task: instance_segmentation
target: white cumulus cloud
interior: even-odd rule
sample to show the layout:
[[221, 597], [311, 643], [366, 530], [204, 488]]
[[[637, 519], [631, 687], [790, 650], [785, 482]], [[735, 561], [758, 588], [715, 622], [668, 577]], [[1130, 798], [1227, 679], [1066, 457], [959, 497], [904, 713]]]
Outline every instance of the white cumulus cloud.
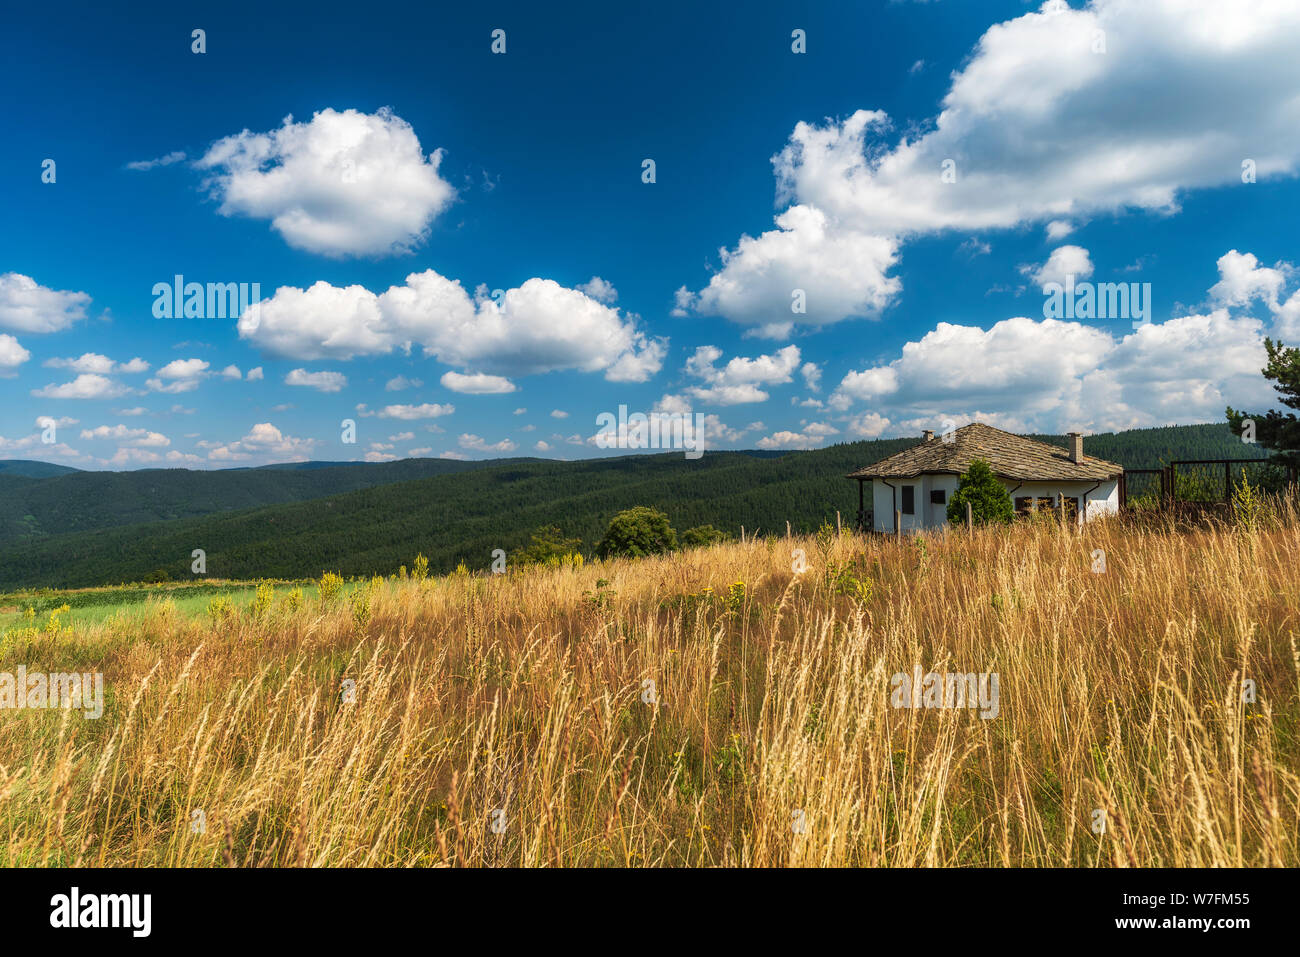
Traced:
[[371, 115], [353, 110], [324, 109], [304, 123], [288, 117], [280, 128], [263, 134], [245, 131], [216, 141], [195, 165], [212, 172], [207, 184], [224, 214], [266, 219], [290, 246], [329, 256], [369, 256], [408, 252], [426, 237], [433, 219], [454, 200], [455, 190], [438, 172], [443, 153], [439, 149], [426, 157], [411, 125], [385, 108]]

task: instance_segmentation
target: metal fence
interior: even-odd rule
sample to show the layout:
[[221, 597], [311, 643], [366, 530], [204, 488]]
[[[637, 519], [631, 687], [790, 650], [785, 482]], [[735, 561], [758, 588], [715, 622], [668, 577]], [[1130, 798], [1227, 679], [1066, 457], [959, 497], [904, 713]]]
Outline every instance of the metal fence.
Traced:
[[1255, 488], [1268, 492], [1280, 492], [1297, 483], [1296, 469], [1283, 466], [1265, 459], [1207, 459], [1203, 460], [1173, 460], [1162, 469], [1126, 469], [1121, 479], [1121, 505], [1132, 507], [1167, 505], [1175, 503], [1195, 505], [1225, 504], [1232, 501], [1235, 489], [1245, 481]]

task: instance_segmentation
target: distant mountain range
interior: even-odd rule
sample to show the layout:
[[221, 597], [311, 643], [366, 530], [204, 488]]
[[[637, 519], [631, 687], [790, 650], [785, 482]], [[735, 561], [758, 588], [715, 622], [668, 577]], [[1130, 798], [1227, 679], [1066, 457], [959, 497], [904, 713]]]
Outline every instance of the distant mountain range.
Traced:
[[0, 475], [35, 478], [45, 478], [78, 472], [80, 470], [66, 466], [30, 460], [0, 460]]
[[[848, 443], [807, 452], [709, 452], [693, 462], [679, 452], [562, 462], [525, 458], [467, 462], [420, 458], [388, 463], [298, 463], [249, 469], [92, 472], [35, 462], [0, 461], [0, 587], [72, 587], [150, 579], [189, 579], [193, 549], [205, 549], [209, 577], [240, 578], [317, 576], [327, 569], [348, 575], [389, 574], [423, 551], [435, 571], [450, 571], [462, 560], [471, 568], [487, 567], [493, 549], [526, 545], [533, 530], [551, 524], [593, 546], [616, 511], [640, 504], [664, 509], [678, 530], [707, 522], [736, 535], [743, 526], [749, 531], [811, 530], [840, 514], [850, 524], [857, 505], [856, 489], [845, 473], [917, 443], [917, 437]], [[1244, 445], [1224, 424], [1137, 430], [1086, 437], [1085, 452], [1132, 468], [1155, 467], [1172, 458], [1264, 457], [1257, 446]], [[1064, 436], [1033, 436], [1064, 447]]]

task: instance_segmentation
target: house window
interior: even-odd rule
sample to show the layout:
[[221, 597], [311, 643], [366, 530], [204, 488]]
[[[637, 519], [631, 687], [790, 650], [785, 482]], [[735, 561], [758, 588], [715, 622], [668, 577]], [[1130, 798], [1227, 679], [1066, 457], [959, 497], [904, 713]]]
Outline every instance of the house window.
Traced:
[[946, 491], [941, 489], [931, 490], [930, 497], [930, 502], [934, 505], [942, 505], [946, 504]]
[[[1058, 503], [1055, 496], [1043, 496], [1031, 497], [1015, 497], [1014, 502], [1015, 513], [1020, 516], [1026, 516], [1035, 511], [1047, 512], [1053, 514], [1058, 514]], [[1078, 502], [1074, 497], [1067, 496], [1062, 499], [1065, 516], [1072, 519], [1077, 516]]]
[[909, 515], [914, 515], [914, 510], [915, 488], [911, 486], [901, 486], [902, 497], [901, 508], [902, 514]]

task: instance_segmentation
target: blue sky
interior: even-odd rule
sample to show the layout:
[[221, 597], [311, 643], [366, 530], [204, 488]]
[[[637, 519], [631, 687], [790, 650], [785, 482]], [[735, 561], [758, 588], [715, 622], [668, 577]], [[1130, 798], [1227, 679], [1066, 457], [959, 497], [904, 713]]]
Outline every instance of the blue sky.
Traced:
[[[1299, 12], [1257, 2], [944, 3], [673, 5], [623, 9], [594, 4], [499, 4], [435, 11], [424, 5], [211, 5], [137, 5], [130, 16], [94, 4], [12, 10], [0, 47], [0, 103], [8, 120], [0, 164], [0, 458], [35, 458], [88, 468], [225, 467], [278, 461], [618, 454], [595, 443], [597, 415], [619, 409], [703, 414], [710, 448], [803, 448], [982, 421], [1021, 431], [1085, 430], [1222, 420], [1223, 405], [1262, 409], [1272, 396], [1260, 375], [1263, 335], [1300, 340], [1300, 300], [1290, 225], [1300, 207]], [[1042, 285], [1069, 276], [1076, 282], [1149, 284], [1150, 322], [1135, 330], [1129, 316], [1046, 320]], [[263, 302], [244, 318], [156, 317], [154, 286], [179, 274], [194, 283], [258, 283]], [[342, 420], [356, 421], [356, 443], [342, 442]], [[492, 53], [493, 30], [505, 30], [505, 53]], [[192, 30], [203, 29], [206, 52], [193, 53]]]

